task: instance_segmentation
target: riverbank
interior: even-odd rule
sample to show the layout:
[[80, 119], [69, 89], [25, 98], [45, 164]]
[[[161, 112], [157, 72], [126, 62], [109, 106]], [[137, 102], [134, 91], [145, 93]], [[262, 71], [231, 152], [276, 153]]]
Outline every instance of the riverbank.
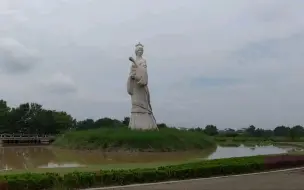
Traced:
[[304, 148], [304, 142], [298, 142], [284, 141], [280, 142], [268, 141], [245, 141], [241, 142], [235, 141], [226, 140], [228, 141], [223, 141], [217, 142], [217, 144], [224, 147], [226, 146], [235, 147], [240, 147], [238, 146], [243, 145], [247, 147], [258, 146], [276, 145], [277, 146], [289, 146], [301, 148]]
[[213, 136], [213, 140], [220, 143], [221, 142], [236, 142], [240, 143], [249, 142], [257, 142], [261, 143], [274, 142], [297, 142], [301, 143], [302, 141], [304, 144], [304, 138], [299, 138], [281, 137], [274, 137], [276, 136], [270, 137], [260, 137], [242, 136], [231, 137], [221, 136]]
[[102, 129], [96, 129], [81, 131], [76, 131], [68, 132], [57, 138], [53, 144], [53, 146], [62, 148], [84, 150], [100, 150], [109, 152], [114, 151], [156, 152], [186, 151], [193, 150], [203, 150], [217, 146], [211, 137], [207, 136], [203, 133], [169, 128], [165, 129], [160, 129], [160, 131], [147, 131], [131, 130], [127, 128], [104, 128]]
[[298, 139], [294, 139], [283, 137], [259, 138], [261, 137], [244, 137], [240, 136], [236, 137], [222, 137], [216, 136], [212, 139], [219, 145], [225, 147], [238, 147], [241, 145], [243, 145], [247, 147], [262, 146], [272, 145], [285, 146], [291, 146], [300, 148], [304, 148], [304, 143], [303, 139], [299, 138]]
[[104, 170], [92, 172], [75, 172], [62, 175], [55, 173], [46, 173], [42, 174], [32, 173], [18, 174], [0, 175], [0, 181], [8, 184], [9, 189], [19, 190], [42, 189], [48, 189], [52, 187], [59, 187], [62, 189], [74, 189], [94, 187], [124, 185], [138, 183], [147, 183], [163, 181], [189, 179], [228, 175], [249, 173], [273, 170], [287, 168], [299, 167], [304, 165], [304, 157], [299, 155], [270, 155], [266, 156], [257, 156], [233, 158], [199, 161], [153, 168], [132, 169], [114, 170]]

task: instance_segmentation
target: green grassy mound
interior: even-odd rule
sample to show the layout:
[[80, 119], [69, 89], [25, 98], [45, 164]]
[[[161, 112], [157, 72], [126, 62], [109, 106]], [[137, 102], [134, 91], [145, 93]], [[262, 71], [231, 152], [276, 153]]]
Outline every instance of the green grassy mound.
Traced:
[[105, 170], [93, 172], [75, 172], [62, 175], [55, 173], [47, 173], [43, 174], [33, 173], [18, 174], [4, 175], [0, 175], [0, 187], [15, 190], [27, 190], [58, 189], [73, 189], [119, 185], [124, 185], [138, 183], [146, 183], [173, 180], [178, 180], [227, 175], [240, 174], [286, 168], [298, 167], [304, 165], [304, 157], [299, 155], [276, 155], [272, 156], [258, 156], [222, 159], [202, 161], [175, 165], [166, 166], [155, 168], [144, 168], [125, 170]]
[[186, 150], [205, 149], [210, 148], [216, 146], [215, 142], [209, 137], [205, 135], [201, 132], [196, 132], [174, 129], [162, 129], [159, 131], [147, 131], [131, 130], [127, 128], [117, 128], [112, 129], [104, 128], [105, 129], [100, 128], [100, 129], [89, 130], [85, 131], [77, 131], [69, 132], [57, 138], [53, 144], [55, 146], [72, 149], [101, 149], [107, 151], [158, 151], [162, 152], [167, 151], [181, 151]]

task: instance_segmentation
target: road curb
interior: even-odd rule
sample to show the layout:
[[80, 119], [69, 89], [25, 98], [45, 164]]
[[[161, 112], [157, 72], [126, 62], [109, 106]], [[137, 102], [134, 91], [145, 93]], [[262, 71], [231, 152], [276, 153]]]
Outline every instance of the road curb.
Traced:
[[171, 184], [178, 183], [195, 181], [206, 180], [213, 180], [217, 179], [226, 178], [238, 177], [254, 175], [265, 174], [283, 172], [292, 171], [304, 169], [304, 165], [303, 167], [292, 168], [288, 169], [276, 170], [272, 171], [268, 171], [252, 173], [235, 175], [231, 175], [214, 177], [204, 178], [200, 178], [184, 180], [166, 181], [162, 182], [150, 183], [136, 184], [121, 186], [112, 186], [106, 187], [94, 188], [80, 189], [83, 190], [113, 190], [123, 188], [138, 187], [143, 186], [141, 187], [155, 185], [167, 184]]

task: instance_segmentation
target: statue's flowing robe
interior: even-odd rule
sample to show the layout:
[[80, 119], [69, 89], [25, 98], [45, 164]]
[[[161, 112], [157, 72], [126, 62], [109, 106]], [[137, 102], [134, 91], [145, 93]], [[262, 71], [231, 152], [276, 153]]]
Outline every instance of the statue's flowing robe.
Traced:
[[[148, 87], [148, 78], [146, 61], [143, 59], [138, 61], [137, 66], [138, 67], [131, 66], [130, 72], [127, 83], [127, 89], [128, 93], [131, 97], [132, 105], [131, 112], [131, 116], [130, 120], [129, 127], [133, 129], [157, 129], [157, 125], [153, 114], [152, 109], [150, 102], [150, 95]], [[135, 74], [134, 79], [132, 77], [133, 74]]]

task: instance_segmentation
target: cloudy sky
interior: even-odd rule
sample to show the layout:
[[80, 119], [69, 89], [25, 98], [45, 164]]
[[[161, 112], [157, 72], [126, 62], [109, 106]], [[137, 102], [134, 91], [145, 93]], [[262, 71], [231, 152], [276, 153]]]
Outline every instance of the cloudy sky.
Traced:
[[67, 111], [79, 119], [89, 118], [110, 117], [121, 119], [130, 114], [130, 99], [126, 90], [126, 84], [130, 63], [127, 58], [134, 54], [134, 45], [140, 41], [145, 47], [145, 56], [147, 60], [152, 103], [156, 120], [174, 125], [192, 127], [214, 124], [221, 128], [241, 128], [253, 123], [257, 127], [272, 128], [278, 125], [287, 125], [304, 124], [304, 0], [298, 0], [176, 0], [0, 0], [0, 96], [12, 106], [25, 102], [38, 102], [48, 108]]

